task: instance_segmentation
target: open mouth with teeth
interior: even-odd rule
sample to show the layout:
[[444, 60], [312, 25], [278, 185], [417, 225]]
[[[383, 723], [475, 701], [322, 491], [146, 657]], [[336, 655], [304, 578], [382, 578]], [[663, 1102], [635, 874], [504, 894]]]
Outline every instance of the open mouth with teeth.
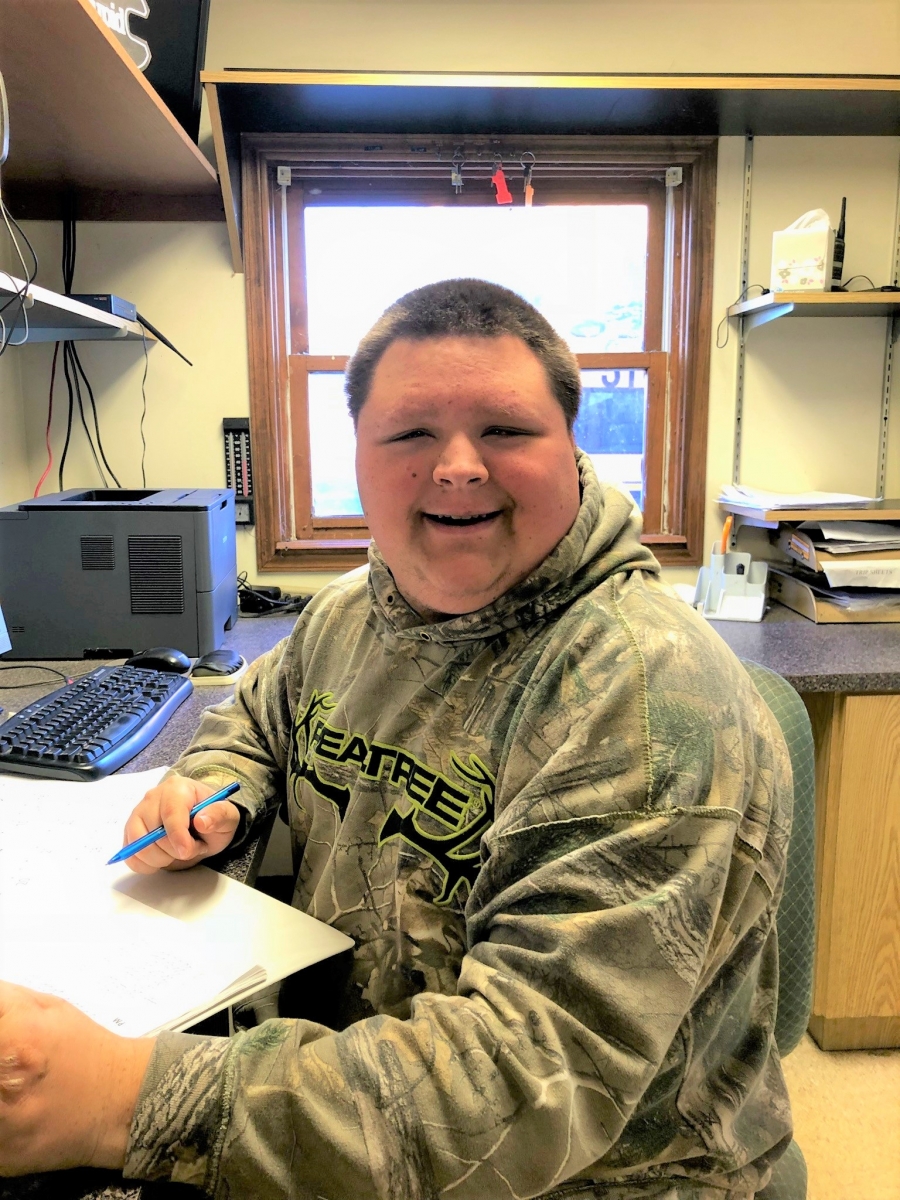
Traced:
[[500, 510], [495, 510], [490, 512], [468, 516], [454, 516], [432, 513], [424, 513], [423, 515], [428, 521], [445, 526], [456, 527], [464, 527], [482, 524], [500, 516]]

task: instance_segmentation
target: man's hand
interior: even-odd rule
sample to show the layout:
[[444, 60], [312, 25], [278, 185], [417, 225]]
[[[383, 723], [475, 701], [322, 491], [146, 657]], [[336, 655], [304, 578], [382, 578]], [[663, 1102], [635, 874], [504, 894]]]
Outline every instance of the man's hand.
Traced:
[[224, 850], [232, 841], [240, 819], [240, 810], [229, 801], [218, 802], [204, 809], [191, 824], [189, 810], [216, 790], [204, 783], [181, 777], [173, 776], [148, 792], [133, 811], [125, 827], [123, 845], [133, 841], [162, 825], [166, 828], [167, 836], [126, 860], [128, 866], [137, 873], [151, 873], [163, 869], [184, 869]]
[[102, 1028], [68, 1002], [0, 981], [0, 1176], [79, 1166], [96, 1166], [117, 1169], [123, 1167], [129, 1129], [144, 1073], [154, 1046], [154, 1040], [123, 1038]]

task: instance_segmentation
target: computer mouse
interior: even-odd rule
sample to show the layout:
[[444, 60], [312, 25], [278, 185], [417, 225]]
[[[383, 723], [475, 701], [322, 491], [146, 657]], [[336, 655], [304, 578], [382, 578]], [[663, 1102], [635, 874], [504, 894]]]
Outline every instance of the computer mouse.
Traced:
[[156, 647], [144, 650], [126, 660], [126, 665], [179, 674], [185, 674], [191, 670], [191, 659], [180, 650], [169, 647]]
[[192, 677], [225, 676], [230, 676], [239, 671], [244, 664], [244, 660], [240, 654], [227, 649], [221, 649], [210, 652], [198, 659], [191, 672]]

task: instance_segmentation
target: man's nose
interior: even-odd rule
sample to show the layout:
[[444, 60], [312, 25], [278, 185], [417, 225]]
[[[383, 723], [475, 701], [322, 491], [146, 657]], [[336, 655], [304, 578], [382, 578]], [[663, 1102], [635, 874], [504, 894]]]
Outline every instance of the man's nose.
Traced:
[[433, 473], [434, 482], [440, 485], [448, 485], [460, 486], [483, 483], [488, 479], [488, 471], [477, 448], [468, 437], [461, 435], [452, 438], [443, 444], [439, 458]]

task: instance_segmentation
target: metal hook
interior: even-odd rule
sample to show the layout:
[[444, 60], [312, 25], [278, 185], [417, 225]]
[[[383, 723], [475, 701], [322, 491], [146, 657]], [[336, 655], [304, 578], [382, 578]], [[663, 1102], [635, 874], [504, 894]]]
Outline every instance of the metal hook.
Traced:
[[461, 147], [457, 147], [454, 152], [451, 162], [451, 184], [457, 194], [461, 191], [464, 185], [462, 174], [462, 168], [465, 162]]

